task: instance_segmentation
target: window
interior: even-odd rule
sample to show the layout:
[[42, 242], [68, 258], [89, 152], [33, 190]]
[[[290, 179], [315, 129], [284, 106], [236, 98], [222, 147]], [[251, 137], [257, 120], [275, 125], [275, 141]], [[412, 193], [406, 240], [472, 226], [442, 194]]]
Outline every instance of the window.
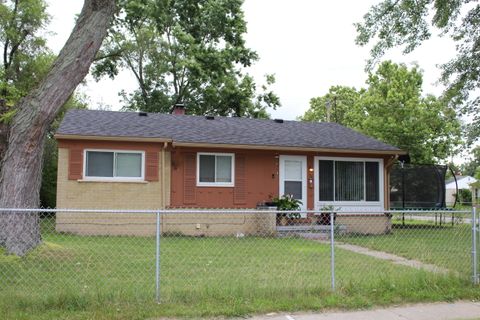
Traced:
[[144, 172], [144, 153], [137, 151], [108, 151], [86, 150], [85, 153], [85, 178], [92, 179], [107, 180], [111, 179], [132, 180], [143, 180]]
[[214, 153], [198, 153], [197, 158], [197, 186], [234, 186], [234, 154]]
[[292, 195], [294, 199], [303, 200], [302, 191], [303, 176], [302, 171], [302, 161], [294, 160], [284, 160], [284, 194]]
[[377, 202], [380, 201], [380, 167], [378, 161], [352, 161], [330, 160], [319, 160], [318, 166], [319, 188], [319, 201], [336, 201], [340, 202], [367, 201]]

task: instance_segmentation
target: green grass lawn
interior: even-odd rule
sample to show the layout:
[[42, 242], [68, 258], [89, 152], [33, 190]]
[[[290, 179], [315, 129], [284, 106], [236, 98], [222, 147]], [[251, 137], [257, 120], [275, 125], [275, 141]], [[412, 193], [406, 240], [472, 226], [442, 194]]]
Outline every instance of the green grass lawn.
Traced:
[[[336, 249], [336, 268], [337, 290], [333, 293], [330, 288], [330, 252], [328, 244], [297, 238], [236, 238], [232, 237], [218, 238], [164, 237], [161, 241], [161, 304], [154, 302], [155, 284], [155, 240], [151, 238], [125, 237], [85, 237], [45, 232], [43, 244], [24, 258], [9, 256], [0, 251], [0, 318], [35, 319], [65, 318], [72, 319], [139, 319], [164, 316], [191, 317], [224, 315], [234, 316], [275, 311], [318, 310], [328, 308], [355, 308], [409, 302], [480, 298], [480, 290], [471, 286], [468, 277], [441, 276], [342, 250]], [[375, 246], [368, 240], [380, 237], [361, 238], [350, 239], [360, 244]], [[392, 241], [392, 251], [401, 248]], [[381, 243], [390, 243], [391, 234]]]
[[455, 225], [447, 224], [442, 226], [436, 225], [432, 222], [410, 220], [406, 220], [405, 225], [403, 225], [400, 219], [395, 218], [391, 234], [375, 235], [354, 235], [338, 236], [337, 240], [395, 254], [397, 255], [435, 265], [457, 272], [467, 277], [471, 274], [471, 226], [468, 224], [459, 224]]

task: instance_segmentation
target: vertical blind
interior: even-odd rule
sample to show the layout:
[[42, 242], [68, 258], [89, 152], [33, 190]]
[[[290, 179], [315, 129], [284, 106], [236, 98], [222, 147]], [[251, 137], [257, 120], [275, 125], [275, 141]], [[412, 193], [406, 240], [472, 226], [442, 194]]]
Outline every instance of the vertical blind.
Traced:
[[335, 201], [360, 201], [364, 200], [364, 162], [357, 162], [335, 161]]
[[318, 174], [319, 180], [319, 201], [379, 201], [379, 162], [349, 161], [319, 160]]

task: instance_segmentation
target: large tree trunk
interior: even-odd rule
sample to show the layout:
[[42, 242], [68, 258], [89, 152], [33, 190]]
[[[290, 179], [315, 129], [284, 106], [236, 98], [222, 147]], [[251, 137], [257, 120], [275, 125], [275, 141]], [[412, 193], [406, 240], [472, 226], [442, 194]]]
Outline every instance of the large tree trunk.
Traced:
[[[0, 159], [2, 159], [5, 152], [7, 148], [8, 142], [8, 124], [4, 122], [0, 122]], [[7, 110], [6, 102], [4, 99], [0, 98], [0, 115], [3, 115]], [[1, 166], [0, 169], [1, 171]]]
[[[7, 150], [2, 160], [0, 176], [0, 208], [35, 208], [39, 206], [39, 196], [44, 142], [47, 130], [61, 107], [88, 73], [91, 64], [105, 37], [116, 7], [115, 0], [85, 0], [82, 11], [70, 36], [51, 69], [43, 81], [31, 93], [21, 100], [17, 106], [17, 112], [10, 126]], [[5, 212], [0, 215], [0, 245], [4, 245], [8, 252], [22, 256], [39, 244], [41, 240], [37, 213]]]

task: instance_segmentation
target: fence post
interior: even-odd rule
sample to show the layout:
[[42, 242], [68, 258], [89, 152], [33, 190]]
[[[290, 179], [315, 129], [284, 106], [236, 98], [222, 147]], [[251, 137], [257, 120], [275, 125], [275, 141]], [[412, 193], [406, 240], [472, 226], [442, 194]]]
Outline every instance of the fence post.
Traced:
[[478, 243], [480, 240], [480, 216], [477, 211], [477, 207], [472, 203], [472, 210], [475, 210], [475, 215], [477, 219], [476, 222], [476, 229], [477, 233], [476, 240], [476, 260], [477, 272], [476, 284], [479, 284], [480, 282], [480, 278], [479, 271], [480, 267], [479, 264]]
[[477, 226], [476, 207], [472, 205], [472, 215], [471, 219], [472, 227], [472, 280], [473, 284], [478, 284], [478, 270], [477, 261], [478, 263], [477, 256]]
[[334, 218], [335, 214], [332, 210], [330, 213], [330, 235], [331, 255], [331, 287], [332, 291], [335, 291], [335, 260], [334, 241]]
[[160, 304], [160, 231], [161, 233], [160, 226], [160, 211], [156, 211], [156, 248], [155, 265], [156, 293], [156, 302]]

